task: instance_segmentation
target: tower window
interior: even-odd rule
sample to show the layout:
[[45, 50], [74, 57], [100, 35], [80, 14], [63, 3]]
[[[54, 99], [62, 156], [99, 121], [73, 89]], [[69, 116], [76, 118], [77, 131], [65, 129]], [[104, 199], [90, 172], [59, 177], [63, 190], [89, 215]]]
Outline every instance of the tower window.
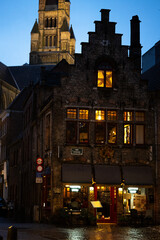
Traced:
[[48, 36], [46, 36], [45, 42], [45, 46], [48, 47]]

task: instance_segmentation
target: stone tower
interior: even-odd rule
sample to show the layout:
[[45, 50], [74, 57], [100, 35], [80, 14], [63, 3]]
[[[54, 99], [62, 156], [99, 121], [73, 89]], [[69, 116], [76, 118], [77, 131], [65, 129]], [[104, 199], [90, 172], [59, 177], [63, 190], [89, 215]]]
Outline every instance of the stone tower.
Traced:
[[64, 59], [70, 64], [74, 64], [75, 42], [75, 38], [72, 26], [70, 26], [70, 0], [39, 0], [39, 17], [38, 22], [36, 20], [31, 32], [31, 45], [30, 60], [30, 64], [56, 64]]

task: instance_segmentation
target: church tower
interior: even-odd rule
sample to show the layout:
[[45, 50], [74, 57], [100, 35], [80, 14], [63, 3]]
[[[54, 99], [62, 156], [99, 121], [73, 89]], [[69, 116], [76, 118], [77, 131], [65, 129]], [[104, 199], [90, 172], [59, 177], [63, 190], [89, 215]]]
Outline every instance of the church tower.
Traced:
[[36, 20], [31, 32], [31, 45], [30, 60], [30, 64], [56, 64], [64, 59], [70, 64], [74, 64], [75, 42], [76, 42], [72, 26], [70, 26], [70, 0], [39, 0], [39, 13], [38, 22]]

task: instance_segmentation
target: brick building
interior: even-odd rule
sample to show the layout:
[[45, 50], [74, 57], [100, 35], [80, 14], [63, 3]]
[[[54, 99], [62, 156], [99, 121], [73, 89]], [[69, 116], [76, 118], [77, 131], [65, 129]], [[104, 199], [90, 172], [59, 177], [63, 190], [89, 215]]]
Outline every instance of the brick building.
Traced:
[[[84, 199], [88, 201], [88, 208], [93, 211], [91, 201], [99, 200], [103, 207], [97, 211], [97, 218], [99, 222], [117, 222], [117, 218], [124, 213], [128, 214], [132, 208], [154, 217], [155, 185], [155, 168], [156, 164], [155, 151], [155, 128], [154, 113], [151, 109], [151, 102], [148, 93], [147, 81], [141, 79], [141, 62], [140, 23], [138, 16], [134, 16], [131, 21], [131, 46], [123, 46], [121, 42], [122, 35], [115, 33], [116, 22], [109, 22], [109, 10], [101, 9], [101, 21], [95, 21], [95, 32], [89, 32], [89, 43], [82, 43], [82, 54], [75, 54], [75, 64], [68, 64], [64, 59], [50, 70], [42, 67], [41, 80], [34, 85], [23, 106], [23, 152], [21, 160], [21, 180], [16, 183], [22, 182], [21, 203], [18, 207], [23, 207], [26, 215], [33, 215], [35, 220], [40, 217], [52, 214], [58, 208], [68, 207], [68, 203], [74, 198], [78, 199], [82, 208]], [[36, 172], [36, 158], [42, 158], [44, 162], [44, 170], [42, 174]], [[38, 205], [42, 215], [37, 217]], [[43, 180], [43, 183], [35, 183]]]

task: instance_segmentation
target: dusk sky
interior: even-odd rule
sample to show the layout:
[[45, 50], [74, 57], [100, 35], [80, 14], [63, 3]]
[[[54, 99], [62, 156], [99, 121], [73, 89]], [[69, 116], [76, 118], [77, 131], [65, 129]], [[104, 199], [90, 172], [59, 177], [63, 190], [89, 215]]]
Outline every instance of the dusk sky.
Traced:
[[[143, 54], [157, 42], [160, 40], [160, 0], [84, 0], [71, 0], [71, 23], [73, 27], [76, 38], [76, 52], [81, 52], [81, 42], [88, 42], [88, 32], [96, 30], [95, 29], [94, 21], [101, 19], [100, 9], [110, 9], [110, 21], [117, 22], [116, 29], [116, 33], [123, 33], [122, 42], [123, 45], [130, 45], [130, 21], [133, 15], [138, 15], [141, 22], [141, 45], [143, 46], [142, 51]], [[29, 62], [30, 42], [30, 33], [36, 18], [38, 18], [38, 4], [39, 0], [15, 0], [17, 1], [9, 0], [1, 1], [0, 6], [1, 11], [0, 18], [0, 29], [1, 33], [0, 40], [0, 61], [8, 66], [22, 65]]]

